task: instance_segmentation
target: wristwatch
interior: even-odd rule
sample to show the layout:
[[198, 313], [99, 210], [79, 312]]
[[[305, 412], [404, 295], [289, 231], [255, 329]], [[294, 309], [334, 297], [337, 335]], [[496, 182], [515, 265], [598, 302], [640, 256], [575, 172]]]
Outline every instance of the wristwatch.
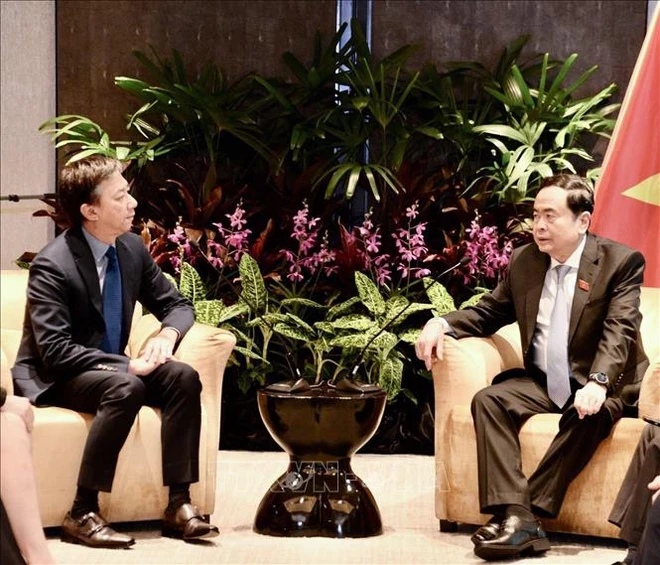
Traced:
[[610, 386], [610, 382], [608, 377], [605, 373], [601, 372], [594, 372], [589, 374], [588, 379], [606, 387], [609, 391]]

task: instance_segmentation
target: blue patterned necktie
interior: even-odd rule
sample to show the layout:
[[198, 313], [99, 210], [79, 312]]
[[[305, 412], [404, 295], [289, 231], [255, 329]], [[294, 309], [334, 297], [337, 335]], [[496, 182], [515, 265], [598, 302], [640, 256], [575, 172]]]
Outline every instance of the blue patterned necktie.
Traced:
[[555, 302], [551, 315], [547, 347], [547, 386], [549, 398], [561, 409], [566, 403], [571, 394], [568, 355], [568, 332], [569, 326], [568, 307], [564, 289], [564, 279], [570, 268], [566, 265], [560, 265], [554, 268], [557, 274], [557, 289]]
[[100, 347], [104, 352], [117, 354], [119, 353], [122, 330], [122, 293], [121, 276], [115, 247], [110, 246], [106, 252], [107, 264], [103, 289], [103, 312], [106, 330], [103, 340]]

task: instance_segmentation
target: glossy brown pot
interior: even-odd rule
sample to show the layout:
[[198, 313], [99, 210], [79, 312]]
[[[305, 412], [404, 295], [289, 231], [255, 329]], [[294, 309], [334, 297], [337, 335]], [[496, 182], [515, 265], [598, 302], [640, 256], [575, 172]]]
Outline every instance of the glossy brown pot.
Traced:
[[287, 471], [276, 480], [263, 498], [257, 512], [253, 528], [257, 533], [280, 536], [366, 537], [382, 534], [382, 523], [377, 504], [369, 489], [351, 468], [351, 456], [373, 436], [381, 420], [386, 402], [386, 392], [374, 387], [363, 390], [341, 390], [324, 383], [298, 392], [286, 392], [268, 387], [258, 392], [258, 405], [264, 424], [275, 440], [289, 455], [290, 461]]

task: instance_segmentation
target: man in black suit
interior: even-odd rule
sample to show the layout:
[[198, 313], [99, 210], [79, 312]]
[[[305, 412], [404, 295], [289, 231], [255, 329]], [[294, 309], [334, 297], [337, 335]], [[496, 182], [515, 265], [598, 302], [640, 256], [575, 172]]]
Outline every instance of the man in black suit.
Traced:
[[[180, 295], [155, 264], [140, 238], [130, 232], [136, 204], [117, 160], [96, 155], [65, 166], [60, 177], [60, 201], [73, 226], [47, 245], [35, 258], [30, 268], [23, 336], [12, 372], [16, 394], [28, 397], [35, 405], [52, 405], [95, 414], [84, 449], [75, 499], [62, 527], [62, 540], [94, 547], [129, 547], [135, 540], [113, 530], [99, 513], [98, 491], [110, 492], [118, 456], [141, 406], [150, 405], [162, 408], [163, 480], [169, 488], [169, 502], [164, 514], [163, 534], [188, 540], [218, 536], [218, 529], [204, 520], [190, 501], [189, 485], [197, 481], [201, 414], [199, 376], [193, 368], [171, 358], [176, 345], [194, 323], [192, 304]], [[135, 304], [138, 300], [163, 323], [159, 334], [149, 340], [138, 357], [128, 358], [124, 354]]]
[[[519, 326], [525, 368], [508, 371], [496, 377], [492, 385], [478, 392], [471, 403], [477, 439], [480, 509], [494, 517], [472, 537], [476, 554], [487, 560], [545, 552], [551, 547], [537, 517], [557, 517], [570, 482], [577, 476], [628, 405], [634, 405], [648, 361], [641, 344], [639, 301], [645, 261], [640, 253], [615, 242], [588, 233], [593, 204], [593, 191], [579, 176], [558, 175], [545, 181], [535, 200], [533, 223], [534, 242], [514, 250], [505, 279], [475, 306], [427, 322], [416, 344], [416, 353], [430, 371], [434, 356], [441, 357], [445, 332], [456, 337], [492, 335], [501, 327], [516, 321]], [[558, 432], [540, 464], [528, 480], [522, 471], [518, 433], [525, 420], [538, 413], [561, 413]]]
[[655, 491], [660, 487], [660, 479], [656, 479], [660, 473], [660, 423], [648, 423], [644, 428], [631, 462], [608, 519], [612, 523], [620, 527], [620, 537], [628, 543], [628, 552], [620, 565], [632, 565], [644, 531], [647, 526], [647, 518], [651, 509], [652, 499], [648, 486], [655, 480], [656, 484]]

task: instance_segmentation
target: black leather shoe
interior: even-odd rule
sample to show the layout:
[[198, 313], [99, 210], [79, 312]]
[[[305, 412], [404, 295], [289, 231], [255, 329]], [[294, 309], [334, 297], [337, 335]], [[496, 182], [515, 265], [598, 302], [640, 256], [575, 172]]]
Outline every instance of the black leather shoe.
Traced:
[[177, 510], [171, 512], [165, 511], [164, 520], [162, 531], [163, 536], [186, 540], [197, 540], [213, 538], [219, 535], [219, 531], [217, 527], [207, 522], [200, 514], [196, 507], [189, 503], [181, 505]]
[[493, 539], [498, 536], [500, 528], [500, 523], [493, 518], [489, 522], [477, 529], [470, 539], [475, 546], [479, 543]]
[[61, 538], [63, 542], [74, 543], [93, 547], [117, 549], [124, 549], [129, 547], [136, 543], [134, 539], [127, 535], [119, 533], [112, 529], [104, 518], [95, 512], [90, 512], [77, 519], [73, 519], [69, 512], [65, 517], [62, 527]]
[[474, 553], [479, 557], [485, 560], [493, 560], [517, 557], [527, 554], [541, 553], [550, 549], [550, 544], [546, 534], [538, 520], [526, 521], [516, 516], [508, 516], [502, 523], [498, 534], [495, 538], [478, 543], [475, 548]]

